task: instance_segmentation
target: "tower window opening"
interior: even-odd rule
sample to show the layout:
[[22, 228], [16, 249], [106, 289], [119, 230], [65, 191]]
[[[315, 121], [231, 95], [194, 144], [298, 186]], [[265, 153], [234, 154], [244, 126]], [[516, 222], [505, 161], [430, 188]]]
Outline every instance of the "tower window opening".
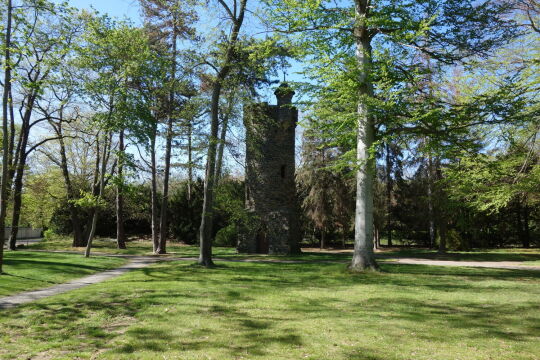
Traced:
[[283, 178], [285, 178], [285, 167], [286, 169], [285, 165], [282, 165], [281, 168], [281, 178], [285, 179]]

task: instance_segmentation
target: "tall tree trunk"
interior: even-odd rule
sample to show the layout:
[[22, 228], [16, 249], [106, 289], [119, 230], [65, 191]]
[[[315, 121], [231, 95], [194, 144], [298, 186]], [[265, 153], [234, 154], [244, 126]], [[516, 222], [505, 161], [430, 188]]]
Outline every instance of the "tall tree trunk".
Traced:
[[160, 221], [160, 230], [159, 245], [157, 253], [162, 254], [166, 254], [166, 244], [168, 236], [168, 207], [169, 179], [170, 171], [171, 153], [173, 134], [173, 128], [175, 93], [175, 88], [177, 60], [177, 30], [176, 32], [177, 20], [174, 16], [173, 23], [172, 50], [171, 86], [169, 97], [167, 132], [166, 141], [165, 164], [164, 174], [163, 193]]
[[373, 246], [374, 251], [380, 248], [379, 234], [379, 230], [378, 230], [377, 226], [374, 226], [374, 239], [373, 237], [374, 248]]
[[221, 131], [219, 141], [216, 164], [216, 171], [215, 175], [216, 181], [216, 185], [220, 180], [222, 175], [223, 159], [224, 150], [226, 141], [226, 137], [228, 129], [228, 125], [229, 119], [234, 107], [234, 96], [230, 96], [228, 107], [224, 114], [221, 126]]
[[356, 44], [356, 54], [360, 77], [358, 79], [360, 84], [357, 125], [357, 180], [355, 222], [355, 240], [354, 251], [350, 269], [354, 271], [362, 271], [368, 269], [376, 270], [379, 268], [374, 256], [373, 247], [373, 187], [375, 172], [375, 160], [371, 153], [374, 142], [374, 124], [365, 98], [373, 96], [373, 89], [369, 75], [371, 67], [371, 39], [366, 25], [369, 9], [367, 0], [355, 0], [355, 7], [356, 15], [354, 33]]
[[[94, 168], [94, 175], [92, 183], [92, 194], [95, 198], [99, 196], [100, 182], [100, 169], [102, 161], [101, 150], [101, 145], [100, 138], [101, 134], [99, 131], [96, 137], [96, 156]], [[92, 229], [92, 225], [96, 210], [95, 208], [91, 209], [91, 215], [87, 219], [84, 229], [83, 236], [85, 240], [86, 247], [88, 247], [88, 240], [90, 236]], [[105, 154], [105, 150], [103, 150], [103, 154]]]
[[231, 70], [232, 62], [235, 48], [244, 17], [247, 0], [241, 0], [239, 8], [238, 17], [231, 18], [233, 25], [226, 54], [224, 60], [224, 65], [218, 73], [213, 87], [211, 103], [211, 129], [207, 157], [206, 175], [204, 184], [202, 217], [199, 231], [200, 237], [200, 254], [198, 264], [208, 267], [213, 266], [212, 255], [212, 238], [211, 240], [213, 210], [216, 155], [216, 150], [218, 139], [219, 113], [219, 103], [222, 85]]
[[126, 249], [126, 240], [124, 228], [124, 198], [123, 193], [124, 181], [123, 177], [124, 157], [125, 146], [124, 145], [124, 130], [122, 129], [119, 134], [119, 140], [118, 163], [118, 171], [119, 185], [117, 185], [116, 203], [117, 219], [117, 247], [120, 249]]
[[4, 89], [2, 105], [2, 177], [0, 183], [0, 269], [0, 274], [3, 274], [3, 258], [5, 238], [5, 222], [7, 211], [8, 186], [9, 148], [9, 138], [10, 136], [8, 126], [8, 106], [12, 99], [10, 98], [11, 90], [11, 59], [10, 55], [11, 39], [12, 15], [12, 0], [7, 0], [7, 6], [5, 38], [5, 50], [4, 57], [5, 61], [4, 70]]
[[188, 174], [187, 193], [187, 197], [189, 202], [190, 202], [192, 197], [193, 177], [193, 154], [192, 139], [193, 133], [192, 135], [193, 127], [191, 120], [188, 124]]
[[387, 228], [388, 246], [392, 246], [392, 210], [391, 212], [392, 206], [392, 191], [393, 187], [391, 175], [392, 170], [391, 147], [389, 142], [386, 145], [386, 196], [387, 218]]
[[27, 147], [30, 135], [30, 123], [36, 96], [33, 92], [28, 98], [25, 111], [23, 116], [16, 156], [13, 165], [16, 169], [16, 173], [13, 186], [13, 199], [12, 220], [11, 231], [9, 241], [9, 248], [12, 250], [16, 250], [16, 243], [19, 226], [20, 217], [22, 202], [22, 194], [24, 174], [27, 157]]
[[[107, 154], [108, 148], [110, 144], [109, 134], [105, 134], [104, 139], [103, 150], [101, 162], [101, 169], [99, 175], [99, 190], [97, 198], [99, 202], [103, 197], [105, 182], [105, 175], [107, 168], [107, 162], [108, 158]], [[95, 235], [99, 213], [99, 205], [95, 207], [93, 214], [91, 225], [86, 248], [85, 253], [85, 257], [89, 257], [90, 255], [93, 239]]]
[[428, 210], [429, 232], [429, 247], [434, 248], [436, 240], [435, 216], [434, 212], [433, 197], [433, 166], [432, 159], [431, 155], [428, 156], [427, 179], [427, 190]]
[[159, 222], [160, 229], [159, 236], [159, 244], [156, 253], [161, 254], [166, 254], [166, 245], [168, 234], [168, 206], [170, 165], [171, 156], [172, 138], [173, 129], [172, 128], [172, 117], [168, 121], [167, 137], [166, 141], [165, 164], [163, 184], [163, 193], [161, 207], [161, 212]]
[[523, 220], [524, 232], [523, 247], [525, 248], [529, 248], [530, 246], [530, 237], [529, 218], [529, 214], [530, 210], [528, 205], [526, 204], [525, 203], [524, 210], [524, 215]]
[[320, 248], [322, 251], [325, 247], [325, 228], [322, 228], [321, 231]]
[[[22, 192], [23, 184], [24, 168], [26, 164], [26, 154], [22, 154], [19, 159], [19, 163], [17, 166], [17, 171], [14, 183], [13, 192], [13, 199], [12, 220], [11, 231], [9, 239], [9, 246], [10, 250], [16, 250], [16, 244], [19, 226], [20, 217], [22, 202]], [[26, 146], [23, 147], [25, 152]]]
[[200, 228], [200, 249], [199, 264], [208, 267], [213, 266], [212, 255], [212, 247], [211, 238], [213, 214], [213, 196], [215, 176], [216, 153], [218, 130], [218, 114], [219, 100], [221, 88], [221, 82], [224, 78], [223, 76], [217, 80], [213, 90], [212, 99], [211, 129], [207, 157], [206, 173], [204, 185], [204, 191], [202, 217]]
[[151, 222], [152, 234], [153, 252], [156, 253], [159, 247], [159, 229], [158, 206], [157, 181], [157, 171], [156, 148], [156, 129], [155, 129], [150, 140], [151, 144], [150, 150], [151, 154]]
[[57, 126], [53, 126], [56, 132], [58, 138], [61, 162], [60, 164], [65, 183], [69, 210], [73, 229], [73, 238], [72, 247], [82, 247], [86, 246], [86, 238], [84, 238], [77, 207], [73, 202], [76, 200], [76, 195], [70, 177], [66, 152], [65, 142], [64, 142], [62, 126], [62, 111], [60, 117], [61, 117], [60, 122]]
[[440, 160], [441, 159], [437, 158], [434, 165], [437, 182], [437, 216], [438, 224], [439, 244], [438, 253], [442, 254], [447, 252], [447, 235], [448, 225], [447, 214], [443, 204], [446, 204], [446, 195], [442, 187], [441, 182], [443, 178], [440, 164]]

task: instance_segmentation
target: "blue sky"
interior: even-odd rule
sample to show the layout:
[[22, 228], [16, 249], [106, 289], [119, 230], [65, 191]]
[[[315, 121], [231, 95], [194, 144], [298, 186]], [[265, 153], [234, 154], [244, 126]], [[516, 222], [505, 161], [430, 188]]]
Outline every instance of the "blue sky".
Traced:
[[88, 8], [93, 7], [101, 13], [107, 13], [112, 16], [120, 18], [127, 17], [131, 19], [135, 22], [139, 22], [140, 17], [138, 4], [138, 0], [71, 0], [69, 3], [73, 6], [80, 8]]

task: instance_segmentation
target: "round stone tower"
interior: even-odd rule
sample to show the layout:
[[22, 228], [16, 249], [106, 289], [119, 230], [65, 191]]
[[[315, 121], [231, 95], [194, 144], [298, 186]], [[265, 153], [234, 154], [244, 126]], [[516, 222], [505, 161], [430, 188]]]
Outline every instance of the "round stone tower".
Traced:
[[300, 236], [295, 180], [295, 132], [298, 116], [298, 110], [291, 105], [294, 92], [286, 83], [282, 83], [275, 92], [277, 99], [277, 105], [262, 103], [246, 106], [244, 110], [244, 123], [246, 130], [246, 207], [252, 218], [252, 223], [243, 230], [239, 238], [238, 247], [238, 252], [274, 254], [290, 254], [299, 252]]

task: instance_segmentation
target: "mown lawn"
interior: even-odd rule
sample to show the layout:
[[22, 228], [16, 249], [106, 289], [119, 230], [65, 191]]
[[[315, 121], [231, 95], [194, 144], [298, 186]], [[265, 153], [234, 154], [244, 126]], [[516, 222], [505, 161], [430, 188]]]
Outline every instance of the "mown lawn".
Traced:
[[[97, 238], [93, 240], [92, 252], [97, 254], [132, 255], [152, 255], [152, 242], [148, 240], [131, 240], [127, 242], [127, 249], [118, 249], [115, 239], [105, 238]], [[75, 248], [71, 246], [72, 238], [65, 236], [55, 236], [53, 238], [43, 240], [39, 242], [31, 244], [26, 248], [29, 250], [66, 251], [74, 251], [83, 253], [86, 248]], [[198, 256], [199, 252], [198, 246], [190, 246], [174, 242], [168, 242], [167, 247], [168, 255], [192, 257], [193, 256]], [[230, 256], [236, 253], [235, 248], [214, 248], [214, 254], [220, 256]]]
[[[525, 265], [540, 265], [540, 248], [527, 249], [518, 248], [514, 249], [485, 249], [462, 252], [450, 251], [446, 254], [438, 254], [436, 250], [409, 248], [384, 248], [376, 255], [380, 257], [415, 258], [440, 260], [475, 261], [506, 261], [521, 262]], [[272, 256], [237, 254], [235, 248], [213, 247], [214, 257], [229, 258], [244, 258], [248, 257], [252, 259], [280, 259], [313, 261], [317, 260], [324, 261], [349, 261], [352, 255], [350, 251], [345, 253], [320, 252], [315, 249], [308, 250], [298, 256]], [[123, 250], [117, 249], [115, 239], [97, 238], [94, 242], [93, 251], [97, 253], [135, 255], [152, 255], [152, 243], [148, 240], [132, 240], [127, 243], [127, 249]], [[54, 238], [29, 245], [28, 250], [54, 250], [83, 252], [85, 248], [71, 248], [71, 238], [63, 236], [55, 236]], [[200, 249], [196, 246], [189, 246], [169, 241], [167, 248], [169, 255], [183, 257], [197, 257]]]
[[126, 274], [113, 280], [2, 312], [0, 318], [0, 358], [5, 359], [293, 359], [368, 359], [372, 360], [403, 359], [509, 359], [538, 359], [540, 355], [540, 273], [531, 271], [460, 268], [384, 264], [382, 273], [349, 274], [343, 264], [315, 263], [302, 264], [220, 263], [214, 269], [205, 269], [188, 262], [166, 262]]
[[118, 258], [94, 257], [87, 259], [75, 254], [67, 254], [36, 252], [16, 251], [16, 252], [6, 251], [4, 261], [4, 270], [5, 274], [0, 275], [0, 297], [28, 290], [47, 287], [68, 281], [72, 279], [118, 267], [125, 263], [125, 259]]
[[529, 265], [540, 264], [540, 248], [528, 248], [530, 249], [520, 248], [490, 249], [474, 249], [470, 251], [449, 251], [444, 254], [439, 254], [436, 250], [418, 249], [405, 249], [383, 252], [384, 256], [407, 257], [440, 260], [469, 261], [502, 261], [523, 262]]

